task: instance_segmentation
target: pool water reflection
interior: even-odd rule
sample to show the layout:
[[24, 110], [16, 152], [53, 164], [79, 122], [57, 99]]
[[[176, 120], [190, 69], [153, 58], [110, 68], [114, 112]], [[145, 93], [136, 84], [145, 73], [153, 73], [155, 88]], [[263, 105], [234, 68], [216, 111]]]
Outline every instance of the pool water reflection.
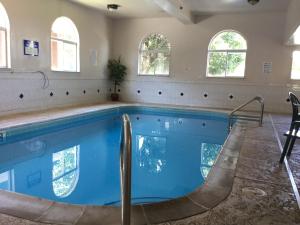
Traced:
[[[61, 126], [55, 130], [46, 130], [13, 136], [0, 145], [0, 188], [2, 189], [62, 202], [90, 205], [118, 205], [120, 200], [119, 163], [120, 139], [120, 114], [114, 112], [109, 117], [85, 120], [72, 126]], [[132, 194], [134, 203], [140, 203], [153, 202], [176, 198], [187, 194], [193, 191], [203, 183], [221, 148], [227, 135], [227, 119], [221, 115], [193, 115], [177, 113], [141, 112], [132, 110], [128, 112], [132, 122], [133, 138], [132, 179]]]

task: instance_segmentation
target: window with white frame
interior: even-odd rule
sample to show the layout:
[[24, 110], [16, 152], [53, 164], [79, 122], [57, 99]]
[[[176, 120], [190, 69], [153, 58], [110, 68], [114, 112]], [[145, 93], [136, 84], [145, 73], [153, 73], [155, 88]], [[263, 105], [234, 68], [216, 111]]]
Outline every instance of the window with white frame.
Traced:
[[0, 2], [0, 68], [10, 68], [10, 28], [9, 19], [5, 9], [3, 5]]
[[148, 36], [141, 42], [139, 50], [139, 64], [138, 71], [139, 75], [160, 75], [167, 76], [169, 75], [170, 59], [170, 55], [171, 47], [169, 42], [166, 37], [160, 34], [152, 34]]
[[293, 58], [291, 74], [291, 79], [300, 80], [300, 50], [297, 50], [293, 52]]
[[55, 20], [52, 26], [51, 33], [51, 68], [53, 71], [80, 72], [80, 68], [79, 61], [80, 63], [79, 54], [79, 34], [77, 29], [74, 23], [69, 18], [65, 17], [60, 17]]
[[245, 39], [242, 35], [235, 31], [222, 31], [213, 37], [209, 45], [208, 51], [207, 70], [207, 77], [244, 77], [245, 71], [246, 59], [247, 47], [247, 43]]

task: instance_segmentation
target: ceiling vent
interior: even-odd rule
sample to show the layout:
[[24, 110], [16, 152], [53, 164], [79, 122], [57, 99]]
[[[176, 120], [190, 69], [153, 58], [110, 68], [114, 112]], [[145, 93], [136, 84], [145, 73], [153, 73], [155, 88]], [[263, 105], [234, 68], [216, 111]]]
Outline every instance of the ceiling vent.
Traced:
[[111, 11], [117, 11], [120, 6], [121, 5], [115, 4], [108, 4], [107, 7], [108, 10]]
[[248, 0], [248, 3], [252, 5], [257, 5], [255, 4], [259, 3], [260, 0]]

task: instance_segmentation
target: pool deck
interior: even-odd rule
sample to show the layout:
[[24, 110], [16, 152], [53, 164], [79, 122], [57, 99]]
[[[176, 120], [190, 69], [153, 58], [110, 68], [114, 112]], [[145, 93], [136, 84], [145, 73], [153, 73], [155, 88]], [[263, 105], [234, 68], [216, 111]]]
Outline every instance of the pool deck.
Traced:
[[[282, 115], [272, 115], [266, 114], [263, 127], [259, 127], [255, 124], [247, 124], [244, 137], [238, 140], [241, 150], [237, 162], [228, 166], [236, 165], [236, 170], [233, 179], [233, 187], [230, 194], [226, 199], [216, 206], [210, 208], [204, 207], [206, 212], [182, 220], [163, 223], [165, 225], [203, 225], [267, 225], [300, 224], [300, 213], [291, 182], [285, 165], [280, 165], [278, 162], [280, 155], [278, 136], [283, 144], [282, 131], [289, 127], [289, 117]], [[44, 121], [63, 116], [67, 116], [102, 109], [106, 107], [111, 107], [112, 105], [93, 106], [77, 107], [65, 109], [58, 109], [40, 113], [30, 113], [19, 115], [14, 115], [0, 119], [0, 130], [12, 126], [21, 125], [25, 123], [32, 123], [38, 121]], [[300, 146], [297, 144], [289, 162], [292, 171], [294, 175], [296, 184], [300, 184], [300, 169]], [[2, 214], [0, 214], [0, 224], [11, 225], [37, 225], [42, 223], [33, 222]], [[153, 215], [154, 220], [143, 223], [148, 224], [155, 223], [155, 216], [159, 217], [159, 213]], [[174, 213], [174, 218], [181, 209], [175, 209], [170, 213]], [[92, 224], [105, 224], [103, 220]]]
[[[280, 149], [277, 139], [278, 124], [285, 124], [289, 125], [288, 120], [289, 116], [283, 115], [270, 115], [266, 114], [263, 127], [253, 126], [248, 127], [246, 131], [245, 139], [243, 140], [241, 152], [237, 166], [237, 171], [234, 180], [233, 189], [229, 197], [216, 207], [205, 213], [180, 221], [164, 223], [164, 225], [182, 225], [186, 224], [193, 225], [275, 225], [289, 225], [300, 224], [300, 213], [290, 180], [285, 165], [279, 165]], [[278, 136], [283, 136], [281, 131]], [[298, 160], [298, 169], [300, 165]]]

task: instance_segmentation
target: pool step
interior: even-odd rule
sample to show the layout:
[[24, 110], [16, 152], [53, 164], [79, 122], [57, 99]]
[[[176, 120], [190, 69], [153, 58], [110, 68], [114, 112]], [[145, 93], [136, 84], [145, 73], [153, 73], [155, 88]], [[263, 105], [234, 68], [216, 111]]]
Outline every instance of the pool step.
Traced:
[[[145, 204], [149, 203], [165, 201], [173, 199], [174, 198], [168, 198], [152, 197], [142, 197], [138, 198], [131, 198], [131, 201], [133, 205], [138, 204]], [[118, 200], [110, 202], [104, 204], [104, 205], [109, 206], [120, 206], [121, 204], [121, 200]]]

